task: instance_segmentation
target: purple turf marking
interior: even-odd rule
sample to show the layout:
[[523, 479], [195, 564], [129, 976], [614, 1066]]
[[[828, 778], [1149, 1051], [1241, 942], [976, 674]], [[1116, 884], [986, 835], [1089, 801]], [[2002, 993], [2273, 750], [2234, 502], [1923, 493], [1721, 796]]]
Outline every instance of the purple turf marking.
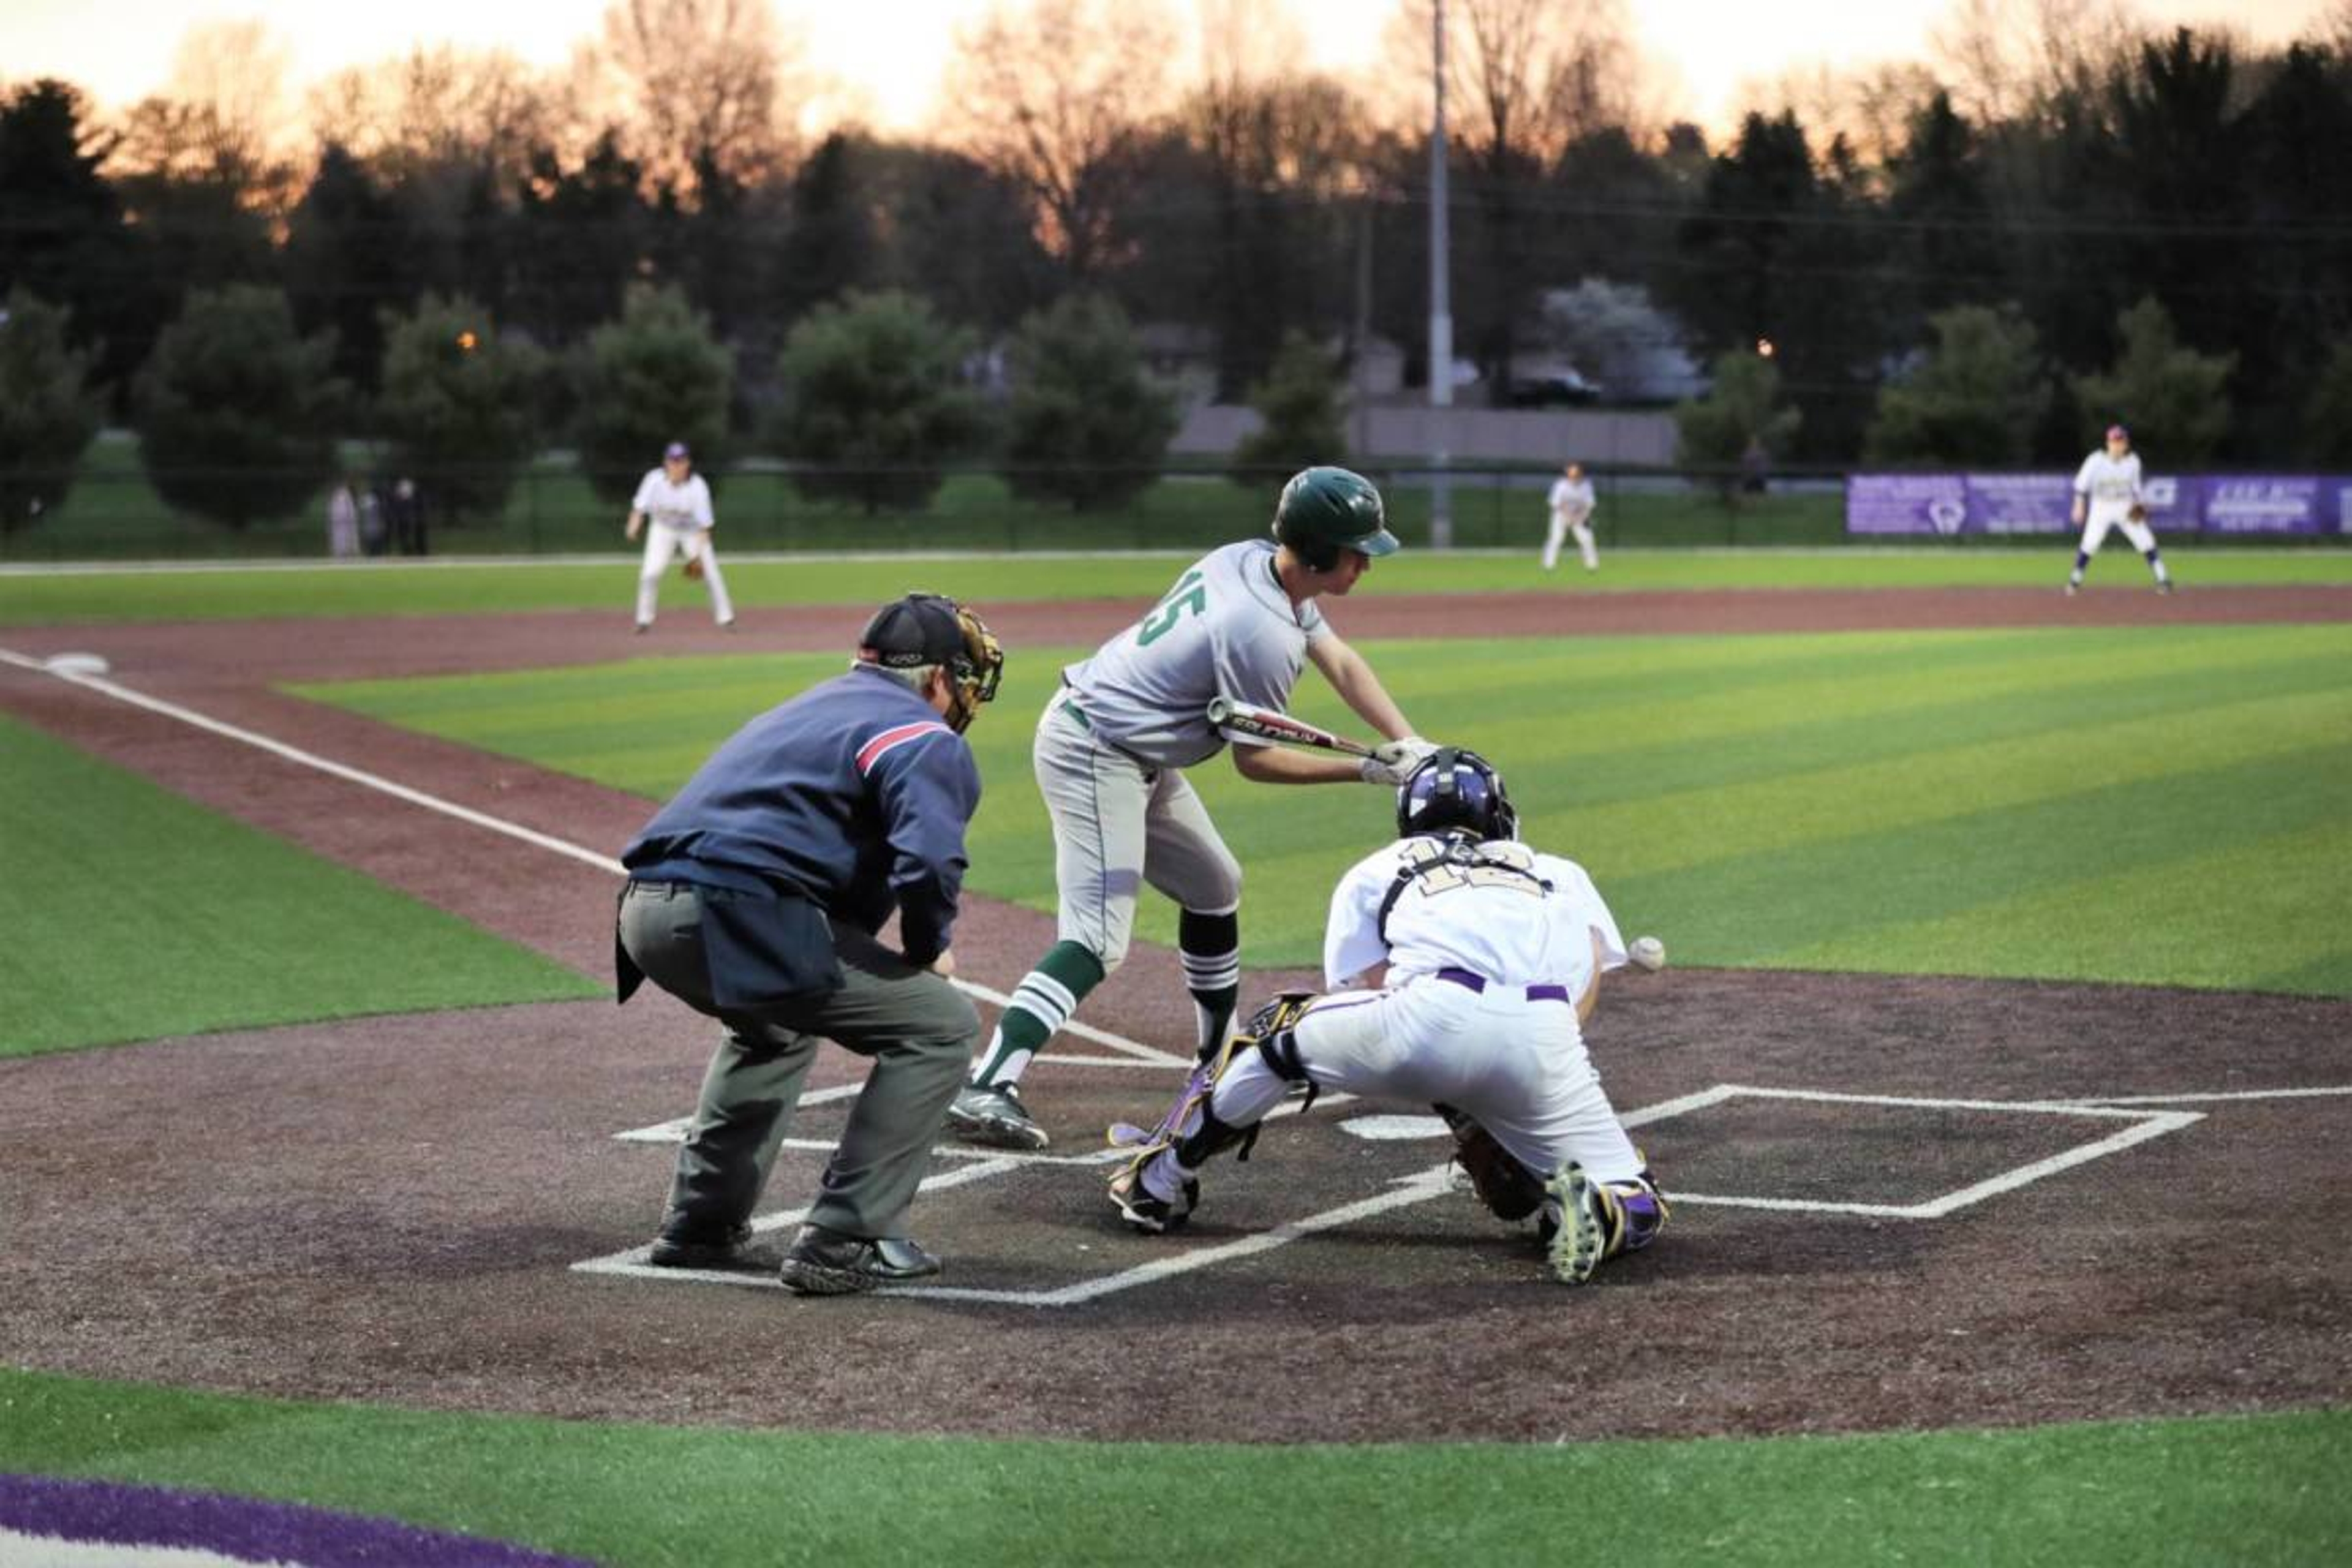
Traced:
[[433, 1568], [588, 1568], [583, 1560], [556, 1556], [510, 1543], [419, 1529], [394, 1521], [243, 1498], [102, 1482], [0, 1475], [0, 1528], [72, 1542], [200, 1549], [243, 1561], [300, 1564], [307, 1568], [383, 1568], [388, 1564], [416, 1564]]

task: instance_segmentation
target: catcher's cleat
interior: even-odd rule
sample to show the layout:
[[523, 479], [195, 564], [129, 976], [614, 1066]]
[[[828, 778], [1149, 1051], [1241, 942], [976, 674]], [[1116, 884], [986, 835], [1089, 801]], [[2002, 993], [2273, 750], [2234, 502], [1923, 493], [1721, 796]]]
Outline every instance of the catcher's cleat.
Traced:
[[1013, 1083], [992, 1086], [968, 1084], [958, 1092], [947, 1113], [947, 1125], [958, 1139], [968, 1143], [1015, 1150], [1042, 1150], [1049, 1145], [1048, 1132], [1027, 1111]]
[[1125, 1222], [1139, 1231], [1158, 1236], [1181, 1228], [1199, 1202], [1200, 1187], [1196, 1179], [1183, 1183], [1181, 1205], [1154, 1195], [1142, 1180], [1142, 1172], [1150, 1158], [1138, 1158], [1110, 1180], [1108, 1194]]
[[662, 1227], [648, 1250], [647, 1262], [655, 1267], [682, 1268], [719, 1268], [740, 1263], [753, 1234], [748, 1224], [721, 1228], [697, 1226], [675, 1215]]
[[856, 1238], [814, 1225], [803, 1226], [781, 1265], [780, 1280], [786, 1289], [799, 1295], [836, 1295], [864, 1292], [880, 1286], [908, 1283], [937, 1276], [944, 1270], [941, 1261], [908, 1238]]
[[1587, 1283], [1601, 1261], [1622, 1253], [1643, 1249], [1653, 1242], [1668, 1217], [1668, 1205], [1647, 1173], [1622, 1183], [1593, 1182], [1576, 1162], [1568, 1162], [1545, 1183], [1546, 1197], [1538, 1227], [1554, 1279], [1566, 1285]]

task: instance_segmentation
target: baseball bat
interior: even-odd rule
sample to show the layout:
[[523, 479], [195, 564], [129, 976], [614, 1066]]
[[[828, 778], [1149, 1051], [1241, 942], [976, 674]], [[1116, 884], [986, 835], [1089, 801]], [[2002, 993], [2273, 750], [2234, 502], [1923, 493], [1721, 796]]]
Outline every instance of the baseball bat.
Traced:
[[1230, 734], [1243, 735], [1302, 749], [1329, 751], [1358, 757], [1370, 757], [1374, 749], [1358, 741], [1340, 736], [1275, 710], [1218, 696], [1209, 702], [1205, 715], [1212, 725]]

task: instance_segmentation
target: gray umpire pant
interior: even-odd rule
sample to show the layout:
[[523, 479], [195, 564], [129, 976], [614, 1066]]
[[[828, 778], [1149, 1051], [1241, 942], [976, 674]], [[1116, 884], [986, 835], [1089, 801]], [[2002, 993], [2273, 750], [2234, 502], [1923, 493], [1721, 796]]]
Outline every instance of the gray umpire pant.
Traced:
[[707, 1068], [691, 1131], [680, 1152], [669, 1200], [670, 1217], [700, 1232], [718, 1232], [748, 1220], [761, 1195], [821, 1039], [829, 1038], [874, 1062], [808, 1215], [809, 1222], [850, 1237], [904, 1237], [907, 1214], [923, 1176], [950, 1100], [965, 1077], [981, 1026], [973, 1005], [941, 975], [919, 968], [864, 932], [836, 926], [835, 942], [846, 981], [837, 992], [806, 1005], [722, 1011], [710, 997], [701, 931], [702, 900], [734, 896], [725, 889], [677, 883], [632, 884], [620, 904], [620, 940], [648, 978], [697, 1010], [723, 1023], [728, 1031]]

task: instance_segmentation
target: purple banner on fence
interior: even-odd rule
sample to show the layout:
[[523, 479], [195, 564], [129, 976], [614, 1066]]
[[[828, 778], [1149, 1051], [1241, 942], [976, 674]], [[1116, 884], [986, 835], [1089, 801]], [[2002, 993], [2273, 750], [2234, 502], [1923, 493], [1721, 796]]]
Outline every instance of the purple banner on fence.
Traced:
[[[2072, 475], [2053, 473], [1959, 474], [1864, 474], [1847, 479], [1847, 533], [1857, 535], [1947, 536], [1958, 533], [1997, 535], [2057, 535], [2074, 532]], [[2352, 477], [2149, 475], [2143, 485], [2151, 526], [2160, 533], [2274, 534], [2352, 533]]]
[[1847, 532], [1856, 534], [1901, 535], [1929, 534], [1947, 535], [1958, 532], [1967, 521], [1968, 504], [1965, 480], [1958, 475], [1858, 474], [1848, 477], [1846, 494]]
[[1995, 534], [2043, 534], [2071, 531], [2072, 487], [2070, 475], [2037, 474], [1966, 475], [1968, 531]]
[[2323, 511], [2324, 491], [2338, 488], [2315, 478], [2291, 476], [2231, 476], [2208, 479], [2205, 488], [2203, 524], [2208, 531], [2219, 533], [2318, 533], [2342, 525], [2340, 517], [2330, 519]]

